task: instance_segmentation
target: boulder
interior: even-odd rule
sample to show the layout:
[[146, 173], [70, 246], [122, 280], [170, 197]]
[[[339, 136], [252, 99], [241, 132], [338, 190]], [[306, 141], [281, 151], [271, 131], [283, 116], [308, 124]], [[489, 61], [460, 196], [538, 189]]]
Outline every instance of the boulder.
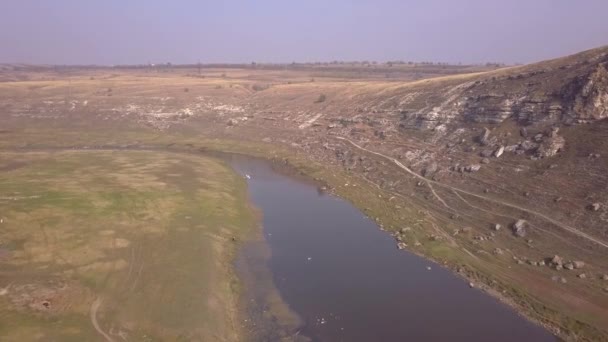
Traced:
[[538, 144], [532, 142], [528, 140], [526, 140], [519, 144], [520, 149], [526, 151], [532, 150], [538, 148]]
[[546, 158], [554, 156], [564, 148], [565, 144], [565, 140], [563, 137], [556, 135], [556, 136], [548, 138], [542, 142], [538, 148], [536, 153], [537, 157], [542, 158]]
[[564, 268], [568, 270], [573, 270], [575, 267], [573, 263], [569, 262], [565, 264], [564, 263], [563, 268]]
[[581, 279], [585, 279], [586, 278], [586, 274], [584, 273], [582, 273], [577, 276]]
[[599, 211], [600, 210], [602, 205], [601, 204], [596, 202], [597, 203], [593, 203], [588, 206], [589, 210], [595, 211]]
[[504, 146], [500, 146], [497, 150], [495, 150], [493, 154], [494, 156], [494, 157], [498, 158], [504, 153], [505, 149], [505, 147]]
[[429, 178], [438, 171], [438, 167], [437, 163], [432, 163], [422, 170], [422, 175], [425, 177]]
[[554, 265], [561, 265], [563, 264], [563, 260], [559, 255], [555, 255], [551, 260], [551, 263]]
[[468, 172], [476, 172], [480, 170], [481, 166], [480, 164], [473, 164], [468, 166], [464, 169]]
[[488, 143], [491, 131], [487, 128], [485, 126], [481, 134], [478, 138], [479, 143], [482, 145], [487, 145]]
[[527, 233], [527, 229], [529, 225], [528, 222], [522, 219], [520, 219], [515, 222], [514, 222], [512, 226], [513, 234], [518, 237], [525, 237]]
[[486, 158], [488, 158], [492, 156], [493, 152], [492, 150], [483, 150], [480, 152], [480, 156]]
[[576, 269], [580, 269], [584, 267], [585, 265], [586, 264], [582, 261], [573, 261], [574, 268]]
[[499, 224], [497, 223], [493, 225], [493, 229], [496, 231], [498, 231], [503, 227]]

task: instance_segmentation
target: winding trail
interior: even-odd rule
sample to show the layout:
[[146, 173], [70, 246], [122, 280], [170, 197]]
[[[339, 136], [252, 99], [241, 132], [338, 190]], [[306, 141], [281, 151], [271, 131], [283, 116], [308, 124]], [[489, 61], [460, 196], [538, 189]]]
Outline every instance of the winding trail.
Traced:
[[107, 334], [106, 334], [100, 326], [97, 320], [97, 312], [99, 308], [101, 305], [102, 301], [100, 297], [98, 297], [93, 303], [90, 310], [90, 314], [91, 322], [93, 325], [96, 331], [101, 335], [102, 335], [107, 342], [114, 342], [114, 340]]
[[428, 184], [432, 184], [484, 200], [490, 202], [508, 207], [514, 209], [516, 209], [541, 218], [569, 232], [582, 238], [597, 244], [608, 249], [608, 244], [605, 242], [578, 230], [574, 228], [561, 223], [544, 214], [509, 203], [467, 191], [439, 182], [425, 178], [413, 171], [396, 159], [386, 155], [370, 150], [359, 145], [347, 138], [338, 136], [334, 138], [350, 143], [353, 146], [368, 153], [381, 157], [390, 161], [406, 172], [424, 181]]

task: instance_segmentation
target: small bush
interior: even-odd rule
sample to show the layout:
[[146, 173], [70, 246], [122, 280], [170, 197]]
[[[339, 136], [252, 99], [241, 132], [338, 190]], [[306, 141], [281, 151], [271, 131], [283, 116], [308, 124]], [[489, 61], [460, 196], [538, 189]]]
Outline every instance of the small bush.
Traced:
[[262, 84], [255, 84], [252, 86], [252, 90], [257, 91], [262, 91], [267, 89], [271, 86], [263, 84]]
[[183, 91], [187, 93], [188, 91], [189, 93], [189, 88], [184, 88]]
[[314, 102], [317, 103], [321, 103], [326, 101], [326, 95], [324, 94], [320, 94], [316, 101]]

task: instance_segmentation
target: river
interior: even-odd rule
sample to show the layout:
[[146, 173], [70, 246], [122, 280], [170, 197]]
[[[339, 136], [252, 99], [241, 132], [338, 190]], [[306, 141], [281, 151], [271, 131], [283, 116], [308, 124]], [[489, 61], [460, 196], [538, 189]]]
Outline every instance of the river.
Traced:
[[[294, 336], [314, 341], [484, 341], [502, 342], [511, 341], [558, 341], [551, 333], [521, 317], [513, 309], [478, 289], [470, 287], [466, 281], [437, 264], [406, 251], [397, 249], [394, 239], [349, 203], [335, 196], [321, 193], [311, 183], [274, 171], [269, 163], [248, 157], [232, 156], [227, 160], [238, 173], [249, 176], [248, 184], [251, 201], [262, 212], [263, 240], [255, 245], [243, 248], [241, 258], [247, 260], [250, 267], [268, 274], [272, 281], [252, 281], [248, 286], [258, 287], [272, 285], [286, 304], [299, 318], [299, 325], [293, 329]], [[268, 258], [259, 258], [260, 247], [269, 250]], [[257, 336], [261, 340], [273, 339], [267, 336]], [[264, 304], [264, 312], [270, 307]]]

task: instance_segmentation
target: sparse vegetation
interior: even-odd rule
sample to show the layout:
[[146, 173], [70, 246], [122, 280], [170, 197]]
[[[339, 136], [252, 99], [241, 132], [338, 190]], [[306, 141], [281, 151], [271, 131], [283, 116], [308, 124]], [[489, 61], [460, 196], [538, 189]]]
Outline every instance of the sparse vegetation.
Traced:
[[[24, 165], [11, 171], [11, 177], [0, 180], [0, 192], [11, 195], [11, 200], [3, 199], [1, 241], [3, 250], [8, 246], [12, 258], [0, 260], [3, 270], [0, 280], [3, 284], [10, 284], [7, 293], [3, 293], [2, 319], [21, 324], [2, 326], [0, 339], [7, 341], [38, 339], [42, 331], [46, 339], [92, 341], [100, 338], [92, 323], [94, 309], [103, 320], [100, 329], [116, 326], [133, 339], [174, 340], [186, 335], [204, 340], [220, 335], [227, 341], [236, 341], [241, 333], [230, 322], [237, 320], [238, 287], [230, 267], [235, 248], [232, 238], [246, 236], [253, 222], [247, 206], [244, 181], [218, 161], [198, 156], [136, 151], [112, 152], [74, 152], [56, 153], [2, 153], [2, 159], [21, 160]], [[175, 317], [189, 316], [176, 324]], [[207, 305], [212, 301], [218, 305]]]
[[320, 103], [325, 102], [327, 98], [325, 94], [320, 94], [318, 98], [315, 101], [315, 103]]

